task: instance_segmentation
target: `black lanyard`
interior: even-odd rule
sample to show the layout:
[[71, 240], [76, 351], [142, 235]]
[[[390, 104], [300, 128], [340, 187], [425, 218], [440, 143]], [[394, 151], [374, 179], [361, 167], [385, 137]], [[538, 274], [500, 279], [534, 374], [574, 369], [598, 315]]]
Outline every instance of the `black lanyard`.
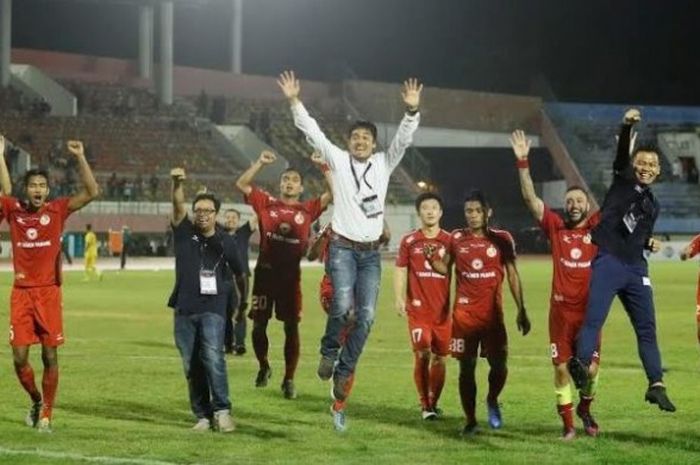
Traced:
[[[361, 190], [360, 182], [357, 176], [354, 166], [352, 162], [352, 158], [349, 154], [349, 161], [351, 170], [358, 192]], [[373, 190], [372, 186], [368, 182], [366, 178], [367, 173], [372, 166], [372, 162], [368, 162], [366, 167], [363, 173], [361, 178], [364, 182], [367, 187], [371, 190]]]
[[[204, 258], [204, 249], [205, 245], [201, 242], [199, 247], [200, 253], [200, 270], [206, 270]], [[221, 254], [218, 258], [211, 271], [215, 272], [217, 268], [224, 256], [223, 250]], [[203, 238], [203, 240], [207, 240], [205, 239]], [[199, 236], [202, 237], [204, 236]]]

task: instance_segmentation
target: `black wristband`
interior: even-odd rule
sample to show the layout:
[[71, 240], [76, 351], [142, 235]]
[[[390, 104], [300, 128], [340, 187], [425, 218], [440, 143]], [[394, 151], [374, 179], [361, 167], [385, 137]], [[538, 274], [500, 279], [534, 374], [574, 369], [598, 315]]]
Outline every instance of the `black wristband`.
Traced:
[[419, 108], [417, 107], [413, 110], [409, 108], [406, 108], [406, 114], [410, 116], [414, 116], [419, 112]]

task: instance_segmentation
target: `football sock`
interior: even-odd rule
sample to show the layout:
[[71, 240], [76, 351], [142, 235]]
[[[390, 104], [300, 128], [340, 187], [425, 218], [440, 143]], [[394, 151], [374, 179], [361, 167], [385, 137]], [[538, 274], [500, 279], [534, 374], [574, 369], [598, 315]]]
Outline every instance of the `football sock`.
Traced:
[[476, 423], [475, 412], [475, 405], [477, 390], [474, 373], [462, 371], [459, 376], [459, 391], [461, 403], [468, 423]]
[[345, 400], [339, 401], [341, 400], [335, 400], [332, 408], [336, 411], [340, 411], [345, 409], [347, 401], [350, 395], [354, 382], [354, 373], [352, 373], [346, 385], [346, 395]]
[[487, 396], [487, 400], [491, 405], [497, 403], [498, 397], [502, 391], [504, 387], [507, 377], [508, 372], [507, 368], [503, 367], [504, 368], [491, 368], [489, 372], [488, 378], [489, 384], [489, 391]]
[[416, 351], [414, 354], [414, 370], [413, 372], [414, 380], [418, 393], [422, 410], [428, 410], [430, 407], [429, 397], [430, 377], [430, 361], [429, 357], [423, 357], [420, 352]]
[[446, 364], [442, 361], [435, 361], [431, 364], [430, 371], [430, 401], [431, 407], [436, 407], [438, 403], [440, 396], [444, 386], [446, 373]]
[[557, 410], [562, 419], [565, 431], [569, 431], [574, 429], [573, 414], [573, 403], [569, 402], [571, 403], [565, 404], [561, 404], [557, 405]]
[[50, 366], [44, 368], [42, 382], [42, 386], [44, 402], [41, 417], [45, 417], [52, 418], [52, 412], [58, 384], [59, 376], [58, 366]]
[[599, 378], [599, 369], [595, 376], [589, 378], [588, 382], [584, 388], [580, 390], [580, 396], [583, 398], [590, 398], [590, 399], [594, 398], [597, 391], [598, 382]]
[[284, 348], [285, 370], [285, 374], [284, 379], [293, 379], [298, 364], [300, 349], [300, 345], [299, 334], [297, 325], [285, 325], [285, 339]]
[[261, 368], [269, 367], [268, 356], [269, 343], [266, 331], [266, 326], [262, 326], [254, 325], [252, 332], [252, 341], [255, 354]]

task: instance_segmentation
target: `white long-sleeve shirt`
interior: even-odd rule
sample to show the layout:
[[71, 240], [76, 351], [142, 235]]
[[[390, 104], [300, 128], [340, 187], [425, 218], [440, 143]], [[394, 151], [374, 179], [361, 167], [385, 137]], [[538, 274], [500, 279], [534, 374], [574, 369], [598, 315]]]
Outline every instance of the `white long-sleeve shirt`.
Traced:
[[[384, 213], [371, 217], [367, 217], [356, 198], [377, 195], [380, 206], [384, 207], [391, 173], [398, 165], [412, 142], [413, 135], [419, 124], [420, 114], [411, 115], [405, 114], [387, 151], [374, 153], [366, 161], [358, 161], [347, 151], [336, 146], [325, 136], [318, 124], [309, 114], [301, 102], [291, 106], [296, 127], [306, 135], [308, 141], [324, 158], [331, 170], [334, 208], [331, 222], [334, 232], [358, 242], [378, 241], [383, 229]], [[358, 193], [357, 181], [359, 181], [360, 188]], [[353, 175], [351, 164], [354, 168], [355, 175]]]

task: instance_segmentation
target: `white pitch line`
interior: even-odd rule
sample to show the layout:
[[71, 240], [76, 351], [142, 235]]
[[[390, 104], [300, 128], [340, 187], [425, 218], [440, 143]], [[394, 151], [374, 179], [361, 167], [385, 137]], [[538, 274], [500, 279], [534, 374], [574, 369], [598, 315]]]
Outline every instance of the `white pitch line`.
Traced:
[[46, 451], [37, 449], [33, 450], [10, 449], [0, 446], [0, 455], [29, 456], [34, 456], [53, 459], [62, 459], [113, 465], [180, 465], [174, 462], [169, 462], [158, 460], [143, 459], [103, 456], [90, 456], [81, 454]]

